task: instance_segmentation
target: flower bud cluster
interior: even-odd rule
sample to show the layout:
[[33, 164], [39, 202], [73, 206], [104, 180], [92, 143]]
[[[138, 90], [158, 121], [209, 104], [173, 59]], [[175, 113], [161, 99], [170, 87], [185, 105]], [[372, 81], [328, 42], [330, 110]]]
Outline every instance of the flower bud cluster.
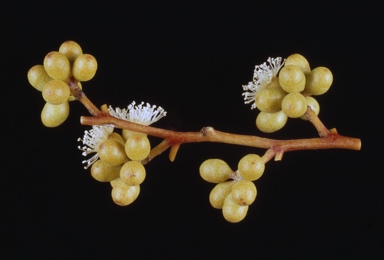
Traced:
[[239, 161], [237, 171], [233, 171], [225, 161], [216, 158], [205, 160], [200, 166], [199, 171], [202, 178], [207, 181], [216, 184], [209, 194], [209, 201], [212, 206], [217, 209], [221, 209], [224, 217], [228, 222], [235, 223], [239, 222], [245, 218], [250, 205], [255, 201], [257, 194], [257, 190], [254, 182], [261, 177], [264, 171], [265, 167], [262, 157], [256, 154], [248, 154]]
[[[93, 153], [95, 154], [89, 159], [82, 162], [86, 164], [85, 169], [91, 167], [91, 176], [98, 181], [103, 182], [109, 182], [112, 187], [111, 195], [113, 200], [117, 205], [124, 206], [128, 205], [137, 199], [140, 192], [140, 186], [146, 177], [146, 170], [142, 162], [149, 156], [151, 149], [151, 145], [147, 134], [130, 131], [123, 128], [119, 134], [112, 125], [96, 125], [89, 131], [85, 131], [84, 137], [77, 139], [85, 145], [78, 148], [83, 151], [84, 156]], [[108, 110], [111, 116], [128, 121], [149, 126], [167, 114], [161, 107], [142, 103], [138, 105], [133, 101], [126, 109], [115, 108], [109, 107]]]
[[71, 93], [69, 83], [75, 84], [81, 89], [82, 87], [81, 82], [91, 80], [95, 75], [97, 68], [97, 62], [94, 56], [88, 54], [84, 54], [80, 45], [73, 41], [65, 41], [60, 46], [58, 51], [50, 51], [44, 58], [43, 63], [32, 66], [27, 73], [29, 83], [42, 94], [45, 104], [41, 112], [41, 119], [44, 126], [49, 127], [56, 127], [65, 122], [69, 115], [70, 109], [69, 102], [76, 99]]
[[333, 80], [333, 76], [330, 70], [326, 67], [321, 66], [311, 69], [309, 63], [305, 57], [296, 53], [291, 55], [287, 59], [277, 58], [269, 58], [266, 63], [256, 66], [254, 72], [253, 80], [246, 85], [243, 85], [245, 104], [252, 103], [251, 109], [257, 108], [260, 112], [257, 116], [256, 121], [256, 125], [259, 130], [266, 133], [270, 133], [275, 132], [281, 129], [286, 125], [288, 118], [300, 118], [307, 121], [305, 114], [308, 108], [313, 110], [317, 116], [320, 110], [319, 104], [313, 96], [321, 95], [327, 92], [331, 87]]

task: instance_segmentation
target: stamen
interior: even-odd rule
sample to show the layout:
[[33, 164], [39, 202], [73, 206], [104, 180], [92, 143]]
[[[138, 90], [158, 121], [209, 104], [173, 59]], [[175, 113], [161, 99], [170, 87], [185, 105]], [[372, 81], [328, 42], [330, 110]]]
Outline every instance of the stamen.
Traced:
[[90, 158], [90, 159], [82, 161], [83, 164], [88, 164], [83, 168], [86, 169], [92, 165], [96, 160], [97, 162], [98, 156], [97, 151], [101, 143], [108, 139], [109, 135], [113, 132], [114, 126], [110, 125], [94, 125], [92, 129], [88, 131], [87, 129], [84, 133], [84, 137], [82, 138], [78, 138], [77, 141], [81, 141], [85, 146], [78, 146], [78, 149], [82, 151], [83, 151], [81, 155], [86, 156], [92, 153], [97, 153]]
[[157, 121], [166, 115], [167, 112], [160, 106], [152, 105], [152, 106], [148, 103], [141, 102], [137, 106], [135, 100], [129, 105], [128, 104], [127, 109], [122, 109], [118, 108], [114, 109], [110, 106], [109, 106], [108, 110], [111, 116], [112, 116], [131, 122], [144, 125], [149, 125]]
[[[243, 90], [245, 91], [242, 95], [244, 96], [245, 104], [248, 104], [255, 101], [255, 96], [258, 91], [271, 82], [273, 77], [276, 77], [280, 69], [283, 65], [285, 61], [285, 58], [282, 62], [282, 57], [274, 58], [269, 57], [267, 61], [260, 65], [255, 66], [253, 78], [253, 81], [248, 83], [247, 85], [243, 85]], [[254, 102], [251, 107], [251, 109], [257, 108]]]

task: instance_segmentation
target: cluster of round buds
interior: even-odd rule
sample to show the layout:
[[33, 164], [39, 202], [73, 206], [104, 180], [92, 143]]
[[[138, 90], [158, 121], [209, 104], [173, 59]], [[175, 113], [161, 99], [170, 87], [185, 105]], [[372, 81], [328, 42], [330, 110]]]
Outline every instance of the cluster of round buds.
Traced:
[[249, 206], [255, 201], [257, 194], [257, 190], [254, 181], [258, 180], [263, 175], [265, 167], [265, 164], [262, 158], [256, 154], [249, 154], [240, 159], [237, 170], [233, 171], [227, 163], [220, 159], [209, 159], [204, 161], [200, 166], [199, 171], [202, 178], [208, 182], [216, 184], [209, 194], [209, 201], [212, 206], [217, 209], [221, 209], [224, 217], [228, 222], [235, 223], [239, 222], [244, 219], [248, 211]]
[[[100, 126], [95, 126], [89, 131], [85, 131], [84, 137], [77, 139], [85, 145], [79, 148], [84, 156], [94, 153], [90, 159], [82, 161], [86, 164], [85, 169], [90, 168], [91, 176], [98, 181], [103, 182], [109, 182], [112, 188], [111, 195], [113, 200], [117, 205], [124, 206], [128, 205], [136, 200], [140, 192], [140, 186], [146, 177], [146, 170], [142, 161], [148, 157], [151, 149], [151, 145], [147, 135], [143, 133], [134, 132], [124, 129], [119, 133], [115, 131], [114, 127], [109, 125], [104, 125]], [[134, 101], [125, 109], [108, 107], [110, 115], [124, 120], [144, 125], [150, 125], [166, 115], [165, 109], [143, 102], [137, 106]]]
[[44, 57], [43, 64], [38, 64], [31, 67], [28, 71], [27, 75], [29, 83], [36, 89], [41, 92], [45, 103], [41, 113], [41, 119], [43, 124], [47, 127], [56, 127], [62, 124], [68, 118], [70, 108], [68, 103], [76, 98], [72, 95], [68, 84], [71, 82], [82, 88], [81, 82], [91, 80], [94, 76], [97, 69], [97, 62], [93, 55], [88, 54], [84, 54], [80, 45], [73, 41], [65, 41], [60, 46], [58, 51], [51, 51]]
[[284, 127], [289, 118], [299, 118], [307, 121], [305, 114], [308, 108], [313, 110], [317, 116], [320, 110], [319, 104], [313, 96], [321, 95], [327, 92], [331, 87], [333, 80], [333, 76], [331, 72], [327, 67], [321, 66], [311, 69], [309, 63], [305, 57], [297, 53], [290, 55], [287, 59], [277, 58], [269, 58], [265, 64], [255, 66], [253, 80], [246, 85], [243, 85], [243, 95], [246, 104], [252, 103], [251, 109], [257, 108], [260, 112], [256, 119], [256, 127], [263, 132], [268, 133], [274, 132]]

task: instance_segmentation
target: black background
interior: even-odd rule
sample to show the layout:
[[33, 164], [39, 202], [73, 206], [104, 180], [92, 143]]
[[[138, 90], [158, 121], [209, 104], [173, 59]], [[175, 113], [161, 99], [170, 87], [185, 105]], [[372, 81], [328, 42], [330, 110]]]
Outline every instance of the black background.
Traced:
[[[227, 3], [216, 1], [202, 2], [172, 1], [144, 2], [138, 4], [59, 2], [52, 4], [35, 2], [4, 8], [1, 19], [2, 35], [2, 145], [0, 254], [6, 258], [74, 259], [97, 258], [214, 258], [301, 259], [384, 259], [384, 246], [382, 104], [382, 28], [379, 24], [383, 14], [378, 1], [328, 3], [323, 1], [307, 3], [262, 1]], [[291, 119], [281, 131], [269, 135], [259, 132], [254, 125], [257, 111], [244, 104], [242, 86], [252, 79], [254, 67], [272, 57], [284, 57], [297, 52], [304, 55], [313, 67], [326, 66], [333, 72], [334, 82], [329, 92], [318, 98], [321, 107], [320, 118], [328, 128], [336, 128], [340, 134], [362, 139], [361, 151], [339, 150], [300, 151], [285, 154], [281, 162], [268, 162], [264, 176], [257, 181], [258, 195], [242, 222], [234, 224], [225, 221], [220, 211], [209, 206], [208, 195], [214, 185], [201, 179], [197, 168], [207, 158], [222, 158], [235, 170], [239, 159], [248, 153], [264, 154], [262, 149], [214, 143], [183, 144], [174, 162], [170, 162], [166, 152], [146, 166], [147, 176], [137, 201], [125, 208], [112, 203], [109, 184], [96, 182], [81, 163], [83, 159], [76, 140], [90, 127], [81, 125], [79, 118], [89, 113], [77, 102], [72, 102], [70, 117], [61, 127], [50, 129], [41, 124], [40, 113], [44, 103], [40, 93], [30, 86], [26, 77], [29, 67], [42, 63], [45, 54], [58, 48], [65, 40], [74, 40], [80, 44], [84, 52], [95, 56], [99, 65], [96, 77], [82, 86], [86, 94], [98, 107], [104, 103], [123, 108], [134, 100], [162, 106], [169, 114], [153, 126], [180, 131], [198, 131], [204, 126], [211, 126], [221, 131], [283, 139], [317, 137], [316, 130], [307, 122]], [[161, 141], [153, 137], [153, 145]]]

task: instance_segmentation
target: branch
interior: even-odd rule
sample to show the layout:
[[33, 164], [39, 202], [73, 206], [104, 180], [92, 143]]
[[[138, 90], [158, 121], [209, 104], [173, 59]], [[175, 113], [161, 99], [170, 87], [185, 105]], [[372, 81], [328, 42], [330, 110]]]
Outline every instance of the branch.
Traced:
[[87, 98], [85, 94], [79, 86], [79, 82], [73, 78], [69, 80], [68, 85], [70, 89], [71, 94], [86, 107], [89, 112], [92, 116], [101, 116], [103, 113]]
[[83, 116], [79, 119], [82, 125], [96, 125], [111, 124], [118, 128], [139, 132], [165, 139], [159, 145], [152, 149], [150, 155], [143, 163], [147, 163], [170, 147], [172, 147], [169, 157], [172, 162], [175, 158], [178, 150], [181, 144], [187, 143], [208, 142], [224, 143], [229, 144], [268, 149], [263, 160], [267, 161], [274, 157], [277, 160], [281, 160], [284, 153], [289, 151], [327, 149], [338, 149], [361, 150], [361, 140], [357, 138], [348, 137], [338, 134], [336, 130], [331, 131], [326, 128], [315, 113], [308, 107], [307, 111], [305, 114], [308, 120], [312, 123], [319, 133], [320, 138], [310, 138], [290, 140], [278, 140], [254, 136], [222, 132], [208, 126], [204, 127], [198, 132], [183, 132], [173, 131], [155, 127], [142, 125], [116, 118], [109, 115], [105, 104], [100, 111], [89, 99], [81, 89], [76, 81], [71, 81], [69, 84], [71, 92], [88, 110], [92, 116]]
[[[105, 115], [93, 117], [82, 116], [80, 122], [84, 125], [96, 125], [111, 124], [118, 128], [144, 133], [153, 136], [166, 139], [162, 145], [165, 150], [173, 145], [180, 145], [184, 143], [213, 142], [269, 149], [273, 149], [275, 154], [279, 153], [281, 158], [282, 154], [289, 151], [327, 149], [341, 149], [360, 150], [361, 146], [361, 140], [356, 138], [348, 137], [340, 135], [336, 132], [330, 132], [322, 137], [316, 138], [310, 138], [290, 140], [277, 140], [256, 136], [236, 134], [218, 131], [211, 127], [204, 127], [198, 132], [178, 132], [150, 126], [145, 126], [122, 120], [106, 114]], [[155, 152], [152, 156], [156, 154]]]
[[[251, 108], [257, 108], [261, 111], [280, 111], [284, 118], [270, 130], [279, 130], [288, 118], [302, 118], [303, 112], [306, 119], [315, 127], [319, 136], [314, 138], [280, 140], [251, 135], [244, 135], [219, 131], [209, 126], [202, 127], [198, 132], [180, 132], [149, 126], [167, 114], [161, 107], [142, 103], [138, 105], [133, 101], [126, 109], [117, 108], [113, 110], [104, 105], [99, 108], [92, 103], [83, 92], [81, 83], [92, 79], [97, 69], [97, 61], [91, 54], [82, 54], [82, 49], [76, 42], [66, 41], [60, 47], [59, 51], [53, 51], [47, 54], [42, 65], [33, 66], [28, 72], [28, 79], [32, 86], [41, 91], [46, 104], [43, 109], [41, 118], [45, 126], [52, 127], [60, 125], [69, 115], [68, 102], [77, 99], [88, 111], [91, 116], [80, 116], [81, 125], [96, 126], [90, 131], [85, 131], [83, 139], [79, 138], [85, 146], [79, 148], [84, 156], [93, 153], [97, 153], [82, 163], [87, 163], [86, 169], [91, 166], [91, 175], [98, 181], [110, 183], [112, 187], [111, 196], [116, 205], [125, 206], [131, 204], [140, 193], [140, 186], [146, 175], [144, 165], [170, 148], [169, 160], [173, 162], [182, 144], [208, 142], [252, 147], [265, 149], [265, 153], [261, 156], [251, 153], [241, 158], [235, 171], [222, 159], [207, 159], [200, 165], [199, 172], [203, 179], [212, 183], [216, 183], [209, 196], [210, 203], [214, 208], [221, 209], [224, 217], [227, 221], [234, 223], [241, 221], [246, 215], [249, 207], [255, 200], [257, 192], [254, 182], [263, 175], [266, 163], [271, 160], [281, 161], [285, 152], [304, 150], [338, 149], [361, 150], [361, 139], [341, 135], [334, 129], [328, 129], [317, 116], [319, 107], [316, 100], [310, 96], [324, 94], [331, 86], [333, 79], [331, 71], [325, 67], [318, 67], [311, 69], [306, 58], [298, 54], [290, 55], [287, 59], [277, 58], [270, 58], [262, 64], [255, 66], [253, 80], [243, 87], [245, 104], [253, 103]], [[161, 138], [161, 142], [152, 148], [146, 135]], [[125, 130], [121, 136], [113, 132], [113, 127]], [[263, 119], [269, 120], [277, 114], [266, 113]], [[256, 126], [261, 130], [265, 123]], [[68, 84], [70, 92], [68, 90], [63, 82]], [[57, 102], [61, 106], [54, 106]], [[141, 133], [135, 134], [129, 131]]]

